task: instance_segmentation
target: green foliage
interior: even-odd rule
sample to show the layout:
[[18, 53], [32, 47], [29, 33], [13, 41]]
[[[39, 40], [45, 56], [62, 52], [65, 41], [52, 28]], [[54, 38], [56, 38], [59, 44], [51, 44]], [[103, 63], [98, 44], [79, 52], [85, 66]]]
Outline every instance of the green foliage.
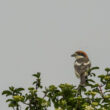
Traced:
[[[2, 95], [7, 95], [5, 96], [9, 98], [5, 101], [8, 102], [8, 106], [12, 108], [14, 110], [21, 110], [22, 107], [20, 106], [24, 104], [25, 110], [48, 110], [48, 107], [50, 107], [52, 103], [53, 103], [55, 110], [110, 110], [110, 68], [106, 68], [105, 71], [106, 72], [105, 74], [101, 74], [98, 76], [92, 71], [96, 71], [95, 70], [100, 68], [97, 67], [92, 67], [88, 72], [88, 79], [85, 86], [82, 86], [80, 85], [77, 87], [71, 84], [60, 84], [57, 88], [55, 85], [51, 85], [47, 88], [43, 89], [43, 87], [41, 83], [40, 73], [33, 74], [34, 78], [35, 76], [35, 80], [33, 83], [34, 87], [30, 87], [29, 86], [28, 91], [26, 94], [24, 88], [16, 88], [12, 86], [7, 90], [2, 91]], [[42, 90], [43, 96], [41, 97], [39, 97], [39, 93], [38, 95], [39, 90], [41, 92]], [[96, 80], [97, 78], [97, 82]]]
[[25, 110], [47, 110], [47, 108], [49, 105], [48, 101], [45, 100], [43, 96], [42, 98], [38, 96], [38, 92], [40, 88], [41, 89], [42, 88], [40, 76], [40, 73], [36, 73], [38, 74], [33, 74], [33, 75], [36, 79], [33, 83], [34, 86], [35, 84], [35, 87], [29, 87], [28, 89], [28, 93], [24, 94], [23, 95], [24, 89], [25, 88], [14, 88], [13, 86], [9, 87], [9, 90], [4, 90], [2, 93], [2, 95], [6, 95], [6, 97], [10, 96], [9, 97], [6, 101], [7, 102], [9, 102], [8, 106], [13, 108], [15, 110], [21, 110], [21, 104], [24, 104], [25, 106]]

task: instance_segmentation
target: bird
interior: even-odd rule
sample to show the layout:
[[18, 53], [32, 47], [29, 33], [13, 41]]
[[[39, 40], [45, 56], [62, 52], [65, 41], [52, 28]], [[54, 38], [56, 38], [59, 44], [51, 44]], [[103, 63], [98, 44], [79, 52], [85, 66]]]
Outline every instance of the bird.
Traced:
[[75, 57], [74, 67], [75, 73], [78, 79], [79, 77], [80, 79], [80, 84], [81, 86], [85, 86], [87, 80], [88, 74], [88, 70], [90, 69], [91, 65], [91, 63], [88, 57], [87, 53], [81, 50], [76, 51], [73, 55], [72, 53], [71, 57]]

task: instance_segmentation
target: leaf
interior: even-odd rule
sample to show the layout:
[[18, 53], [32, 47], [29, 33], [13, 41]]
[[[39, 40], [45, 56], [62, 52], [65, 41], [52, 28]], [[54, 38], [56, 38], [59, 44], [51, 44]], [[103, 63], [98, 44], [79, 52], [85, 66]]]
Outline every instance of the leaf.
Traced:
[[34, 90], [34, 87], [29, 87], [28, 90]]
[[26, 90], [23, 88], [18, 88], [14, 90], [21, 92], [20, 91]]
[[14, 87], [12, 86], [8, 88], [12, 91], [14, 91]]
[[49, 88], [50, 91], [53, 91], [57, 89], [58, 88], [53, 85], [50, 85]]
[[94, 73], [90, 73], [94, 76], [96, 76], [96, 74]]
[[2, 95], [6, 95], [7, 96], [12, 95], [12, 92], [8, 90], [6, 90], [2, 92]]
[[13, 99], [7, 99], [6, 102], [14, 101], [13, 100]]
[[42, 73], [38, 72], [37, 73], [32, 75], [35, 77], [40, 78], [40, 74]]
[[37, 83], [37, 81], [35, 81], [34, 80], [33, 85]]
[[110, 83], [107, 83], [105, 87], [105, 89], [110, 89]]
[[99, 69], [99, 67], [93, 67], [91, 68], [90, 68], [88, 72], [90, 72], [94, 70]]
[[26, 107], [25, 110], [29, 110], [29, 107]]
[[12, 103], [11, 103], [7, 106], [12, 107], [16, 106]]
[[95, 67], [91, 68], [91, 70], [95, 70], [100, 68], [98, 67]]
[[105, 68], [105, 71], [108, 73], [110, 70], [110, 68]]
[[86, 80], [94, 83], [96, 82], [91, 79]]
[[100, 78], [104, 78], [106, 76], [102, 74], [102, 75], [97, 76]]

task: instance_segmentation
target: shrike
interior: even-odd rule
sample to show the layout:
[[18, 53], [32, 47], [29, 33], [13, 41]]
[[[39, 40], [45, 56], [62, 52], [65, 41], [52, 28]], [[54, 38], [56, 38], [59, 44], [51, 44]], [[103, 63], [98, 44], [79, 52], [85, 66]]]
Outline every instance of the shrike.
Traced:
[[86, 53], [82, 51], [76, 51], [75, 53], [71, 55], [71, 57], [75, 57], [76, 61], [75, 59], [74, 65], [75, 73], [78, 78], [80, 78], [80, 85], [83, 85], [84, 86], [86, 82], [88, 74], [88, 70], [90, 69], [91, 65], [91, 63]]

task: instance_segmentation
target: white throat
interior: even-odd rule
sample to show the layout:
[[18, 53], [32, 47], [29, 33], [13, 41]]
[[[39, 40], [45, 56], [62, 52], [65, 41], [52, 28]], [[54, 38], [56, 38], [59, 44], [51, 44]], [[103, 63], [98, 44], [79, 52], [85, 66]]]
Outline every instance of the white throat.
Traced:
[[84, 56], [75, 56], [76, 59], [84, 58]]

